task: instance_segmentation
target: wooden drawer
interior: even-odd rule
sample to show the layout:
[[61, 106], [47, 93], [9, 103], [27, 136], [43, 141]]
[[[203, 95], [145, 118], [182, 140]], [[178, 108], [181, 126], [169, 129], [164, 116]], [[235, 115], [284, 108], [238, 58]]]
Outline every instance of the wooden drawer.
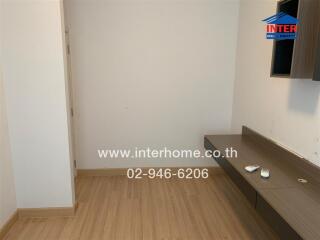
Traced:
[[256, 194], [257, 194], [254, 188], [239, 174], [227, 160], [223, 158], [218, 158], [220, 159], [215, 159], [218, 163], [224, 170], [229, 176], [232, 180], [238, 187], [246, 197], [253, 207], [255, 207], [256, 203]]
[[[214, 158], [217, 162], [224, 170], [232, 180], [242, 192], [253, 206], [255, 207], [256, 203], [256, 192], [254, 188], [243, 178], [239, 172], [237, 172], [235, 168], [229, 163], [227, 159], [223, 158]], [[213, 151], [218, 149], [216, 149], [206, 138], [205, 141], [205, 148]]]
[[302, 239], [287, 223], [263, 198], [257, 192], [257, 199], [256, 210], [273, 229], [279, 235], [280, 239], [286, 240], [290, 239], [291, 240], [302, 240]]

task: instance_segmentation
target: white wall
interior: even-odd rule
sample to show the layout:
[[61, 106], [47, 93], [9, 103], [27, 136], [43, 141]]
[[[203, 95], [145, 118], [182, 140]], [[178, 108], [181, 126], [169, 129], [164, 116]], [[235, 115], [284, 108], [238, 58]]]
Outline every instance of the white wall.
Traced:
[[6, 111], [4, 101], [1, 74], [0, 77], [0, 229], [7, 220], [12, 216], [15, 211], [17, 207], [16, 202], [16, 197], [14, 180], [12, 164], [10, 150], [10, 146], [9, 142], [7, 122], [6, 115]]
[[127, 167], [132, 166], [176, 166], [207, 165], [213, 162], [209, 159], [178, 159], [174, 160], [158, 159], [149, 160], [115, 159], [100, 160], [97, 155], [97, 149], [129, 149], [149, 147], [156, 149], [167, 147], [171, 149], [191, 149], [202, 148], [204, 134], [230, 131], [231, 122], [234, 74], [237, 34], [238, 0], [182, 0], [178, 1], [156, 0], [109, 1], [105, 0], [82, 1], [78, 0], [67, 0], [67, 13], [70, 30], [76, 117], [77, 160], [79, 168]]
[[[1, 67], [2, 61], [0, 63], [0, 229], [14, 213], [17, 207], [16, 204], [16, 199], [14, 179], [10, 149], [7, 120], [5, 102], [3, 87], [2, 75], [2, 71]], [[0, 60], [1, 60], [1, 33], [0, 35]], [[1, 1], [0, 2], [0, 13], [2, 9]], [[1, 18], [0, 20], [0, 30], [1, 28]]]
[[73, 205], [73, 178], [71, 172], [71, 164], [68, 134], [68, 124], [66, 102], [66, 84], [64, 60], [62, 19], [61, 3], [57, 0], [5, 0], [2, 13], [3, 28], [2, 35], [3, 39], [4, 79], [7, 102], [9, 129], [14, 167], [18, 206], [20, 208], [67, 207]]
[[265, 25], [261, 20], [274, 14], [276, 10], [276, 1], [270, 0], [241, 0], [239, 38], [237, 54], [237, 62], [234, 101], [232, 126], [235, 132], [239, 132], [242, 124], [246, 125], [273, 139], [283, 145], [305, 157], [320, 167], [320, 83], [305, 79], [301, 80], [297, 79], [273, 78], [269, 78], [271, 63], [272, 45], [272, 41], [265, 39]]

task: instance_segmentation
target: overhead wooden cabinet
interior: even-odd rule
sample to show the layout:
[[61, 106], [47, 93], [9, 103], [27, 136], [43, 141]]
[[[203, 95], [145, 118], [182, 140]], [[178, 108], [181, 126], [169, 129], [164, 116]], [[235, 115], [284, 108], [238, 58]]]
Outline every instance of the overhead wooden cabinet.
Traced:
[[316, 65], [314, 74], [313, 79], [316, 81], [320, 81], [320, 35], [319, 33], [318, 47], [316, 59]]
[[320, 15], [320, 0], [283, 0], [278, 2], [277, 12], [283, 12], [288, 14], [293, 17], [298, 18], [299, 21], [298, 25], [297, 38], [294, 40], [274, 40], [273, 52], [271, 68], [271, 77], [282, 77], [319, 80], [319, 76], [316, 74], [320, 63], [316, 61], [320, 61], [317, 52], [319, 47]]

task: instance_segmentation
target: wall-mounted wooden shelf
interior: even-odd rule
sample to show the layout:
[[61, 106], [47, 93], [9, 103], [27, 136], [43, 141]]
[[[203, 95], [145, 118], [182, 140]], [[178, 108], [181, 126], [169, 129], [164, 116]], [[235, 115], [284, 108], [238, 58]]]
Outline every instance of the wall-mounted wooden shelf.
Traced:
[[[205, 149], [213, 151], [218, 150], [222, 152], [231, 146], [238, 153], [237, 156], [229, 156], [215, 157], [216, 161], [245, 196], [258, 213], [262, 216], [279, 235], [279, 239], [288, 240], [320, 240], [320, 168], [317, 166], [278, 145], [271, 140], [244, 126], [241, 135], [213, 135], [205, 136], [204, 143]], [[269, 169], [271, 174], [268, 180], [261, 178], [259, 169], [256, 173], [247, 173], [244, 168], [250, 165], [257, 165]], [[307, 182], [300, 182], [301, 179], [307, 180]]]
[[299, 22], [298, 27], [297, 38], [294, 40], [274, 40], [273, 52], [271, 70], [271, 76], [274, 77], [301, 78], [306, 79], [320, 80], [319, 73], [317, 76], [318, 69], [320, 66], [320, 61], [317, 55], [317, 50], [320, 46], [319, 38], [320, 24], [320, 0], [283, 0], [278, 2], [277, 12], [283, 12], [289, 14], [290, 16], [298, 18]]

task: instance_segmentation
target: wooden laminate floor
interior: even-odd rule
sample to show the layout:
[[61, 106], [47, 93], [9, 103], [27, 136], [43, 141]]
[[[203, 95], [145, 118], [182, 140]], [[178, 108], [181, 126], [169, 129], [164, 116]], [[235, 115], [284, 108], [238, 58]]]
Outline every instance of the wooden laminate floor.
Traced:
[[272, 231], [261, 219], [225, 174], [218, 172], [213, 174], [206, 180], [180, 180], [176, 179], [164, 180], [150, 180], [146, 179], [138, 180], [129, 180], [125, 176], [107, 177], [88, 177], [78, 178], [76, 192], [79, 206], [75, 217], [65, 218], [31, 219], [20, 219], [13, 227], [4, 240], [133, 240], [149, 240], [164, 239], [168, 240], [179, 239], [184, 240], [188, 239], [193, 240], [268, 240], [277, 239]]

